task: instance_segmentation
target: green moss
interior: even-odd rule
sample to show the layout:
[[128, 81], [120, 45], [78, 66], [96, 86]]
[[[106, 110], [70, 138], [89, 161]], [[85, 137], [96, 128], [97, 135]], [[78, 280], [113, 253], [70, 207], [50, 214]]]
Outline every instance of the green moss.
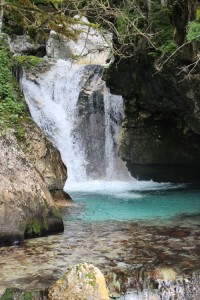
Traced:
[[48, 231], [49, 227], [49, 224], [46, 218], [44, 218], [43, 225], [45, 230]]
[[35, 56], [31, 56], [23, 55], [22, 56], [18, 55], [13, 58], [13, 65], [16, 67], [20, 66], [25, 68], [26, 69], [30, 69], [39, 65], [43, 60], [40, 58]]
[[52, 207], [52, 212], [55, 217], [61, 219], [61, 213], [60, 212], [56, 207]]
[[6, 290], [4, 294], [0, 299], [3, 300], [13, 300], [13, 294], [11, 290], [10, 289], [6, 289]]
[[33, 298], [32, 292], [25, 292], [23, 298], [23, 300], [32, 300]]
[[96, 283], [96, 279], [94, 274], [90, 273], [89, 273], [87, 274], [86, 275], [86, 279], [88, 284], [94, 287]]
[[34, 219], [28, 223], [26, 227], [25, 234], [26, 236], [30, 236], [39, 235], [41, 234], [41, 225], [39, 221], [37, 220], [39, 219]]

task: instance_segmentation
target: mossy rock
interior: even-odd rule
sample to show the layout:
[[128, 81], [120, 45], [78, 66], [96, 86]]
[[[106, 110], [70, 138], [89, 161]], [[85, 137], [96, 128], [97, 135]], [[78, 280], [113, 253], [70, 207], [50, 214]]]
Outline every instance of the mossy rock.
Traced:
[[105, 278], [99, 269], [94, 266], [90, 264], [84, 263], [80, 263], [72, 268], [63, 276], [50, 288], [49, 293], [49, 300], [64, 300], [62, 299], [69, 300], [73, 299], [80, 300], [86, 299], [103, 300], [109, 300], [108, 292], [106, 288]]
[[40, 235], [41, 233], [41, 226], [42, 228], [40, 221], [38, 219], [34, 219], [32, 220], [27, 224], [25, 232], [25, 236], [29, 237], [37, 235]]
[[0, 299], [1, 300], [13, 300], [13, 293], [10, 289], [6, 289], [5, 293], [3, 295]]

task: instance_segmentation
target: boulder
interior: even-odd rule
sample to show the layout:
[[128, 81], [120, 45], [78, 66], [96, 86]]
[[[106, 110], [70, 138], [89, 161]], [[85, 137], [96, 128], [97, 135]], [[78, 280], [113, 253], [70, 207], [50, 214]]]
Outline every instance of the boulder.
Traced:
[[62, 59], [67, 59], [71, 58], [73, 59], [77, 59], [79, 63], [88, 64], [106, 64], [111, 58], [111, 53], [112, 35], [108, 32], [103, 34], [98, 30], [91, 26], [89, 22], [86, 17], [75, 16], [74, 18], [77, 20], [77, 24], [71, 25], [72, 32], [76, 32], [78, 34], [78, 38], [75, 41], [62, 35], [58, 34], [54, 31], [51, 31], [47, 44], [46, 48], [47, 56], [51, 58]]
[[62, 219], [60, 213], [56, 207], [54, 202], [41, 176], [34, 167], [28, 160], [20, 148], [12, 132], [9, 132], [5, 137], [1, 137], [0, 142], [0, 181], [1, 179], [0, 194], [0, 245], [8, 245], [22, 241], [26, 237], [30, 237], [62, 231], [64, 229]]
[[45, 41], [40, 41], [39, 43], [33, 42], [33, 40], [27, 35], [20, 35], [22, 36], [17, 36], [11, 40], [9, 44], [11, 53], [22, 54], [32, 55], [36, 55], [41, 57], [45, 55], [46, 54], [46, 50], [45, 49], [46, 45]]
[[95, 267], [91, 264], [84, 263], [80, 263], [72, 268], [65, 274], [50, 288], [49, 293], [49, 300], [84, 300], [82, 299], [89, 300], [110, 300], [106, 287], [105, 278], [99, 269]]

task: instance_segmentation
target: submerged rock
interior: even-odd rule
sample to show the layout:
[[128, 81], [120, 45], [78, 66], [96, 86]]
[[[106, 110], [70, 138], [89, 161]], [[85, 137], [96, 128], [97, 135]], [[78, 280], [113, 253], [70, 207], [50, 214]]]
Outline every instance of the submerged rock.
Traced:
[[80, 263], [71, 269], [63, 276], [50, 288], [49, 293], [49, 300], [84, 300], [82, 299], [91, 300], [109, 300], [108, 292], [106, 288], [105, 278], [99, 269], [95, 267], [91, 264], [84, 263]]
[[19, 242], [23, 240], [25, 236], [30, 237], [61, 231], [63, 231], [63, 222], [60, 213], [56, 207], [54, 202], [41, 176], [34, 167], [28, 160], [20, 148], [13, 134], [9, 133], [5, 137], [0, 139], [0, 178], [1, 182], [0, 191], [0, 245], [11, 244]]

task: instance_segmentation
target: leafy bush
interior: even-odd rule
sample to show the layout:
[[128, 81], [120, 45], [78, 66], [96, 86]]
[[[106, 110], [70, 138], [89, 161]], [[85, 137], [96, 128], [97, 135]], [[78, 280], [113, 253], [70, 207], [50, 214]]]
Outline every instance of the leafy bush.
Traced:
[[186, 37], [189, 42], [194, 41], [200, 41], [200, 22], [194, 21], [190, 22], [189, 22], [187, 30], [187, 35]]
[[200, 9], [197, 9], [196, 14], [196, 21], [199, 21], [200, 23]]
[[175, 42], [170, 40], [168, 41], [164, 44], [159, 47], [158, 46], [158, 50], [160, 50], [161, 54], [164, 55], [169, 55], [173, 53], [177, 48], [176, 44], [174, 43]]
[[174, 29], [170, 22], [169, 15], [169, 11], [167, 7], [163, 7], [160, 3], [154, 2], [152, 2], [152, 7], [150, 13], [150, 20], [152, 28], [152, 30], [154, 33], [155, 37], [154, 39], [157, 46], [158, 47], [165, 49], [165, 45], [168, 49], [173, 42], [173, 35]]
[[18, 55], [14, 57], [13, 58], [13, 66], [21, 66], [25, 68], [26, 69], [31, 69], [32, 67], [36, 67], [38, 64], [42, 62], [42, 59], [38, 57], [34, 56], [28, 56], [24, 55], [22, 56]]
[[9, 53], [6, 49], [0, 49], [0, 62], [1, 60], [0, 69], [0, 134], [4, 134], [8, 128], [14, 128], [17, 135], [20, 136], [23, 134], [22, 121], [27, 118], [26, 111], [26, 107], [25, 102], [19, 100], [19, 91], [16, 83], [12, 75], [11, 70], [11, 61]]

